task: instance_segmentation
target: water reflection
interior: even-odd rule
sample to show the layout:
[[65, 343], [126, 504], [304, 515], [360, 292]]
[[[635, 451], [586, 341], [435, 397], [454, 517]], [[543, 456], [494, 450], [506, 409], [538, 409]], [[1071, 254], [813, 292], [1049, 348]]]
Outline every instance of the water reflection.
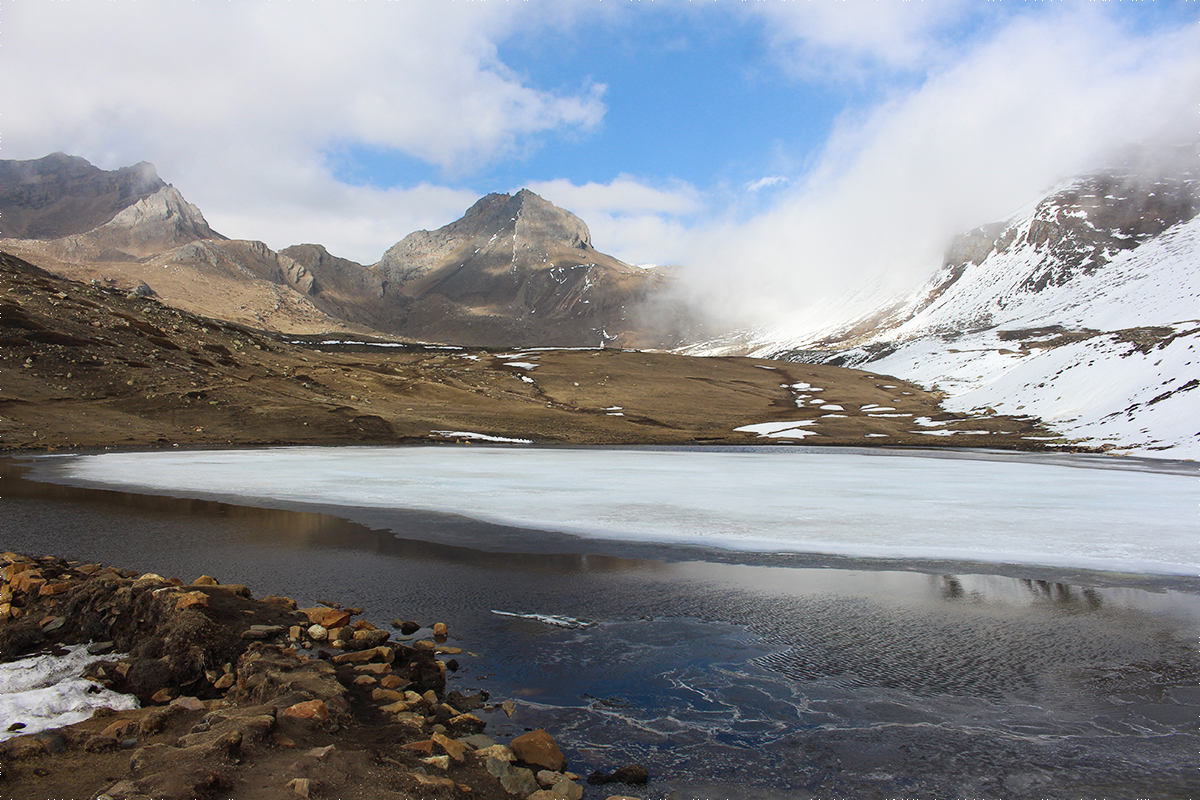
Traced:
[[0, 480], [6, 498], [36, 499], [68, 503], [82, 503], [107, 510], [198, 520], [221, 518], [237, 526], [242, 544], [272, 545], [306, 549], [330, 548], [355, 550], [408, 560], [485, 566], [496, 569], [572, 574], [630, 571], [657, 571], [665, 568], [663, 562], [593, 553], [517, 552], [510, 550], [486, 550], [446, 543], [444, 539], [503, 542], [526, 532], [457, 516], [399, 509], [387, 513], [389, 530], [371, 527], [332, 514], [251, 506], [194, 498], [161, 496], [47, 483], [24, 479], [30, 468], [0, 457]]
[[[4, 549], [46, 550], [144, 569], [202, 571], [270, 593], [334, 599], [368, 609], [371, 619], [447, 619], [456, 642], [480, 656], [464, 655], [454, 682], [522, 700], [516, 717], [489, 720], [489, 732], [505, 738], [532, 726], [553, 729], [574, 764], [607, 769], [637, 760], [690, 796], [963, 796], [1046, 797], [1134, 781], [1167, 797], [1193, 775], [1174, 777], [1198, 750], [1194, 728], [1200, 661], [1193, 647], [1200, 624], [1200, 592], [1089, 585], [1060, 574], [978, 574], [962, 562], [925, 570], [910, 563], [756, 555], [756, 563], [734, 563], [747, 554], [673, 550], [662, 558], [629, 557], [600, 539], [582, 542], [444, 515], [390, 511], [366, 525], [331, 514], [61, 486], [20, 480], [21, 467], [0, 459], [0, 536]], [[495, 609], [597, 620], [591, 628], [570, 631], [490, 612]], [[1071, 787], [1037, 782], [1059, 773], [1071, 776]], [[994, 783], [1016, 773], [1027, 783]]]

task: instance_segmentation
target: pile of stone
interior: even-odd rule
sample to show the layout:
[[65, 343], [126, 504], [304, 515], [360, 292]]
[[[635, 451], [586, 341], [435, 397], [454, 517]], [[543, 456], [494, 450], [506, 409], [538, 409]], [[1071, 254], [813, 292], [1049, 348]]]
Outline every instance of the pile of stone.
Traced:
[[[447, 644], [447, 625], [432, 626], [433, 638], [405, 643], [359, 616], [363, 611], [330, 603], [303, 609], [288, 597], [253, 598], [249, 589], [202, 576], [191, 583], [91, 564], [0, 553], [0, 661], [89, 641], [94, 653], [121, 653], [90, 664], [86, 676], [113, 690], [138, 696], [143, 708], [124, 711], [102, 709], [85, 722], [0, 743], [0, 796], [85, 796], [101, 798], [308, 797], [342, 796], [371, 774], [372, 796], [552, 800], [581, 800], [584, 790], [553, 738], [545, 730], [532, 730], [504, 745], [485, 735], [483, 713], [515, 713], [514, 703], [489, 704], [487, 693], [446, 692], [446, 677], [463, 651]], [[621, 782], [645, 782], [644, 774], [628, 769]], [[421, 625], [395, 620], [394, 627], [413, 634]]]

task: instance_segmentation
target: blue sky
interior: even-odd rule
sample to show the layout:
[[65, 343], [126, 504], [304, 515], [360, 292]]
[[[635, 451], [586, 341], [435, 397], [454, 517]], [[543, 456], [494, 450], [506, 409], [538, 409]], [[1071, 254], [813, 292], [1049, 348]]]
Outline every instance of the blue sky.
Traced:
[[60, 149], [109, 169], [147, 159], [228, 236], [259, 239], [278, 249], [301, 241], [324, 243], [334, 253], [371, 264], [407, 232], [448, 224], [484, 193], [529, 187], [588, 221], [596, 246], [632, 263], [680, 263], [709, 283], [742, 276], [785, 309], [804, 305], [850, 280], [920, 280], [950, 233], [1001, 217], [1065, 176], [1109, 162], [1125, 145], [1150, 141], [1195, 141], [1200, 119], [1200, 3], [1189, 0], [476, 0], [469, 2], [358, 0], [254, 0], [227, 4], [161, 0], [2, 0], [0, 64], [6, 77], [0, 120], [0, 158], [35, 158]]

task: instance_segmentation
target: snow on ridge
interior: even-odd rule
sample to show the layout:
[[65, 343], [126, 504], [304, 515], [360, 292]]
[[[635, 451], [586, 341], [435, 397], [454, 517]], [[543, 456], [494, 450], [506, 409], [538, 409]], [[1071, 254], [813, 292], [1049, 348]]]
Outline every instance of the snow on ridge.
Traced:
[[[946, 409], [1038, 416], [1070, 443], [1150, 457], [1200, 459], [1200, 417], [1187, 413], [1200, 399], [1200, 215], [1146, 234], [1144, 225], [1168, 224], [1147, 204], [1160, 190], [1114, 179], [1089, 177], [1066, 182], [1004, 222], [961, 237], [955, 256], [907, 299], [880, 301], [874, 313], [838, 320], [803, 320], [792, 326], [745, 335], [739, 347], [751, 357], [835, 363], [900, 377], [946, 393]], [[1176, 201], [1196, 204], [1196, 180], [1189, 176], [1166, 184]], [[843, 333], [873, 317], [874, 333], [836, 348]], [[730, 352], [733, 344], [692, 347], [691, 353], [719, 355]], [[1092, 191], [1106, 180], [1114, 181], [1121, 191]]]

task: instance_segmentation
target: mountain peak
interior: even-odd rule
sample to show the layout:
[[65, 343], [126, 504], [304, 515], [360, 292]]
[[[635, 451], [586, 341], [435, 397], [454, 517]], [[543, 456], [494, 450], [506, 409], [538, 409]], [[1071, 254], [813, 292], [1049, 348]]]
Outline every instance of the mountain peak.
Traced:
[[121, 212], [166, 187], [151, 163], [144, 162], [110, 171], [102, 170], [80, 157], [57, 152], [38, 159], [0, 161], [0, 216], [3, 220], [2, 236], [14, 238], [54, 239], [91, 230], [110, 221]]

